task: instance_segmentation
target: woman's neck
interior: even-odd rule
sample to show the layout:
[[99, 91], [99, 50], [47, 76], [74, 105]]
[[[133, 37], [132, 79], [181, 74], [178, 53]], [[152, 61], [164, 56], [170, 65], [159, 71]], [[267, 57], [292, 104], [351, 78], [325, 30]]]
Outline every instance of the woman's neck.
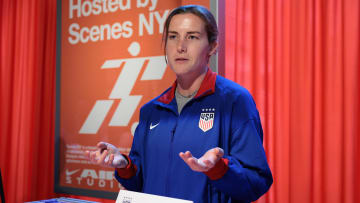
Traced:
[[203, 71], [198, 74], [197, 74], [192, 77], [188, 75], [182, 76], [177, 76], [177, 85], [178, 91], [181, 95], [186, 96], [192, 95], [193, 93], [199, 89], [205, 77], [208, 70], [207, 66]]

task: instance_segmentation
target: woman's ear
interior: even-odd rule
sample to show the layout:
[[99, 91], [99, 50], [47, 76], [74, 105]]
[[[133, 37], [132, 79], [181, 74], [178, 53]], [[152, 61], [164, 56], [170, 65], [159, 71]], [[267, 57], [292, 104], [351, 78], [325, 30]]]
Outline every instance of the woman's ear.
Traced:
[[215, 42], [211, 43], [210, 47], [209, 56], [211, 56], [217, 52], [218, 44], [218, 42], [217, 41], [213, 41]]

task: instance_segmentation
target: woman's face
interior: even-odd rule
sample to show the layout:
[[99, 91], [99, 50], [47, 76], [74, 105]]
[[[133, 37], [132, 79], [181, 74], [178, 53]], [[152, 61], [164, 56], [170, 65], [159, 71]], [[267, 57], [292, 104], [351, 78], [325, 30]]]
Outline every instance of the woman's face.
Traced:
[[199, 74], [203, 73], [207, 66], [210, 56], [215, 52], [217, 45], [216, 41], [210, 46], [205, 28], [205, 24], [201, 18], [193, 14], [188, 13], [184, 14], [180, 14], [173, 16], [169, 25], [168, 31], [168, 35], [166, 47], [166, 53], [168, 61], [170, 66], [177, 76], [196, 76]]

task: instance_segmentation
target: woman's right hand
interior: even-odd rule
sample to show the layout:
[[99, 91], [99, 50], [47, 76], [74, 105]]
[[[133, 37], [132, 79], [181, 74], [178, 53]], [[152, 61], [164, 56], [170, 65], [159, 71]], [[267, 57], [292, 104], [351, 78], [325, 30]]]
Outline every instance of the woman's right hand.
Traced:
[[127, 166], [128, 162], [126, 158], [121, 154], [118, 148], [113, 145], [109, 143], [103, 142], [99, 142], [97, 145], [98, 150], [92, 151], [85, 151], [85, 155], [88, 159], [91, 162], [102, 166], [116, 168], [124, 168]]

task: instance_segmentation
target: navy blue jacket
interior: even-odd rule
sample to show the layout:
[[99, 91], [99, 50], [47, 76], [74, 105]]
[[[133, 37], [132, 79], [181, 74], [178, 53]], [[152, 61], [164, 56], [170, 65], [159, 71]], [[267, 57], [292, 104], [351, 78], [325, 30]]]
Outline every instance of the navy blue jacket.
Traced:
[[[179, 115], [175, 95], [176, 83], [162, 94], [144, 105], [140, 111], [140, 121], [135, 133], [131, 151], [128, 158], [130, 162], [126, 168], [115, 170], [115, 176], [120, 183], [129, 190], [189, 200], [199, 203], [208, 202], [246, 202], [255, 201], [269, 189], [272, 183], [272, 175], [267, 163], [266, 157], [262, 143], [263, 135], [260, 119], [253, 99], [247, 90], [239, 85], [216, 74], [209, 69], [195, 97], [185, 105]], [[195, 157], [200, 158], [205, 152], [214, 147], [221, 147], [224, 151], [224, 156], [212, 169], [205, 173], [192, 171], [188, 165], [178, 156], [180, 152], [190, 151]]]

